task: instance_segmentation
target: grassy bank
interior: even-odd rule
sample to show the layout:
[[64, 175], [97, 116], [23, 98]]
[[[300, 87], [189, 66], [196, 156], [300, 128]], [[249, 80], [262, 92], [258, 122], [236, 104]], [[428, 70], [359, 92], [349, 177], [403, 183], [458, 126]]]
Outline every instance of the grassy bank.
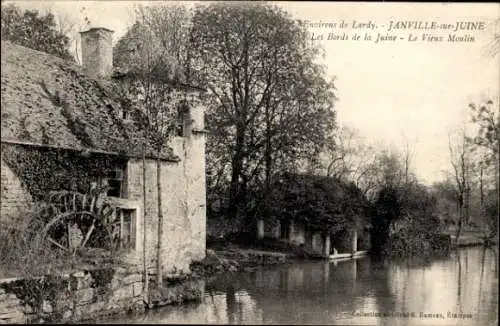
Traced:
[[456, 236], [456, 232], [455, 228], [449, 228], [442, 233], [450, 235], [451, 241], [453, 247], [463, 247], [470, 246], [485, 245], [498, 244], [498, 235], [493, 237], [485, 235], [485, 232], [477, 228], [465, 227], [461, 232], [460, 236], [457, 242]]
[[238, 237], [218, 238], [207, 238], [207, 254], [205, 259], [200, 262], [196, 262], [191, 265], [191, 269], [194, 277], [207, 277], [224, 272], [250, 271], [261, 265], [284, 264], [299, 260], [304, 260], [323, 259], [320, 255], [307, 250], [302, 246], [298, 246], [280, 241], [275, 239], [267, 238], [257, 240], [243, 236]]

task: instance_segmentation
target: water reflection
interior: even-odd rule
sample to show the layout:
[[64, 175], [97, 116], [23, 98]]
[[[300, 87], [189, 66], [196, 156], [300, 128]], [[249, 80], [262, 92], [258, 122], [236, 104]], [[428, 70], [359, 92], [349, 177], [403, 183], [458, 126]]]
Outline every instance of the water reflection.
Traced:
[[[479, 248], [455, 251], [449, 259], [433, 261], [430, 266], [412, 267], [405, 268], [397, 264], [389, 266], [390, 283], [390, 290], [396, 299], [394, 310], [399, 311], [407, 311], [428, 314], [442, 314], [442, 318], [420, 318], [411, 321], [421, 324], [438, 325], [482, 325], [496, 322], [497, 308], [497, 278], [494, 266], [497, 258], [491, 250]], [[471, 315], [464, 318], [451, 318], [461, 314]]]
[[207, 283], [205, 296], [202, 303], [171, 307], [153, 311], [141, 317], [114, 321], [118, 323], [180, 323], [259, 324], [319, 324], [416, 325], [496, 325], [498, 308], [498, 257], [494, 250], [480, 248], [470, 248], [455, 252], [449, 257], [430, 260], [376, 261], [366, 258], [338, 263], [312, 262], [280, 267], [262, 268], [252, 273], [225, 275]]

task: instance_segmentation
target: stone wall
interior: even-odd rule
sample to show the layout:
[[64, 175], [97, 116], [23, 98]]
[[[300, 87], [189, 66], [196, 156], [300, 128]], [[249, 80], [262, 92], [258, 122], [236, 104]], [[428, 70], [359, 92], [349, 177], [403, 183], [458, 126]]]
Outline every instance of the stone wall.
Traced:
[[[204, 259], [206, 231], [204, 151], [192, 147], [202, 146], [204, 135], [199, 134], [191, 137], [179, 137], [174, 140], [174, 145], [179, 156], [186, 158], [180, 162], [161, 162], [162, 199], [164, 220], [163, 259], [163, 266], [166, 273], [188, 272], [190, 263], [194, 260]], [[1, 214], [0, 221], [7, 224], [21, 226], [19, 219], [22, 218], [32, 203], [32, 199], [23, 182], [2, 158], [1, 164]], [[127, 165], [127, 198], [109, 198], [119, 202], [119, 206], [135, 210], [136, 223], [135, 228], [136, 233], [135, 258], [142, 261], [143, 237], [143, 192], [142, 159], [130, 159]], [[147, 200], [146, 205], [146, 231], [147, 237], [146, 252], [149, 266], [155, 267], [158, 223], [156, 168], [156, 160], [147, 160], [146, 169]], [[189, 144], [185, 143], [191, 139]]]
[[6, 293], [4, 289], [0, 286], [0, 324], [21, 323], [26, 323], [27, 320], [25, 314], [25, 310], [24, 306], [19, 298], [14, 294], [10, 293]]
[[184, 151], [182, 157], [184, 157], [183, 164], [183, 171], [186, 188], [185, 187], [186, 201], [186, 213], [190, 222], [189, 235], [191, 240], [188, 250], [191, 260], [201, 260], [205, 257], [206, 241], [206, 198], [205, 145], [204, 120], [204, 107], [200, 105], [191, 108], [189, 117], [185, 121], [184, 129], [183, 146]]
[[21, 221], [19, 219], [22, 215], [22, 213], [28, 211], [32, 202], [30, 194], [24, 188], [21, 181], [10, 167], [2, 159], [1, 162], [1, 209], [1, 217], [0, 219], [2, 223], [6, 223], [12, 225], [18, 225]]
[[291, 223], [290, 236], [289, 241], [294, 244], [299, 245], [304, 245], [305, 243], [305, 238], [306, 232], [304, 224], [302, 223], [292, 221]]
[[[200, 245], [194, 246], [194, 243], [203, 241], [202, 245], [204, 246], [205, 237], [193, 237], [193, 228], [196, 223], [205, 223], [205, 216], [189, 217], [186, 211], [187, 205], [183, 182], [183, 168], [181, 164], [162, 162], [161, 168], [163, 224], [163, 244], [162, 248], [163, 262], [163, 268], [166, 273], [183, 272], [189, 272], [189, 264], [198, 256], [192, 250]], [[143, 190], [142, 167], [142, 161], [133, 159], [129, 161], [128, 168], [129, 181], [128, 190], [129, 198], [141, 204], [141, 211], [145, 211], [146, 218], [145, 222], [146, 242], [146, 254], [148, 266], [155, 267], [158, 229], [158, 196], [156, 180], [156, 161], [147, 160], [146, 164], [146, 206], [144, 210], [142, 196]], [[140, 215], [136, 235], [138, 257], [142, 257], [143, 247], [143, 227], [142, 215]]]
[[[205, 135], [197, 130], [203, 130], [203, 108], [193, 109], [192, 119], [188, 119], [184, 127], [184, 137], [175, 137], [170, 144], [175, 154], [182, 158], [180, 162], [161, 162], [161, 175], [163, 222], [162, 261], [163, 269], [165, 274], [189, 273], [189, 264], [194, 261], [200, 261], [205, 257], [206, 241], [206, 201], [205, 178]], [[147, 235], [146, 244], [146, 253], [148, 265], [153, 272], [156, 262], [158, 223], [158, 212], [157, 169], [155, 160], [146, 160], [146, 207], [143, 209], [143, 163], [141, 159], [131, 159], [128, 163], [127, 171], [128, 179], [127, 191], [129, 199], [140, 203], [142, 211], [146, 213], [145, 230]], [[143, 242], [143, 220], [138, 221], [136, 236], [137, 246], [137, 256], [142, 258]]]
[[0, 324], [13, 323], [63, 322], [88, 320], [129, 311], [144, 311], [142, 275], [137, 271], [121, 268], [115, 269], [105, 269], [83, 270], [58, 276], [50, 276], [28, 281], [21, 279], [6, 279], [0, 280]]
[[325, 254], [325, 247], [324, 249], [325, 241], [324, 237], [320, 232], [316, 232], [312, 234], [312, 238], [311, 240], [312, 244], [312, 248], [311, 249], [315, 252], [319, 254]]

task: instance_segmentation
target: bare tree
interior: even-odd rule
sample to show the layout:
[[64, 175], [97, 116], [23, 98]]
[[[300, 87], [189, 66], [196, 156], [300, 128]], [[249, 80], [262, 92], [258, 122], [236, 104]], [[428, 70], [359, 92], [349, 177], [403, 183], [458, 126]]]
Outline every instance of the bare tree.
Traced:
[[413, 181], [414, 181], [411, 174], [411, 169], [412, 161], [414, 158], [414, 151], [411, 145], [407, 136], [403, 135], [404, 142], [403, 151], [401, 154], [402, 156], [402, 161], [404, 173], [404, 181], [405, 185], [407, 185]]
[[[500, 160], [499, 156], [500, 152], [500, 121], [499, 108], [498, 104], [500, 99], [497, 98], [496, 101], [489, 99], [479, 104], [471, 103], [469, 107], [471, 115], [471, 121], [476, 126], [477, 131], [474, 137], [467, 138], [469, 145], [474, 156], [479, 158], [480, 179], [481, 193], [481, 212], [483, 219], [483, 224], [487, 214], [489, 217], [489, 222], [493, 222], [498, 221], [498, 208], [500, 205]], [[486, 200], [492, 189], [488, 189], [489, 183], [495, 186], [495, 198]], [[486, 213], [486, 206], [496, 205], [496, 212], [490, 209], [490, 213]], [[496, 225], [491, 225], [488, 232], [496, 232]], [[493, 177], [494, 181], [490, 181]]]
[[458, 243], [464, 220], [466, 216], [468, 208], [468, 203], [466, 198], [470, 191], [470, 170], [471, 164], [469, 154], [468, 145], [466, 139], [464, 130], [460, 130], [453, 135], [450, 134], [448, 138], [449, 151], [453, 177], [455, 182], [457, 197], [457, 207], [458, 211], [456, 235], [456, 240]]
[[80, 37], [78, 33], [86, 29], [90, 26], [91, 22], [88, 16], [87, 8], [82, 6], [76, 15], [73, 11], [66, 10], [62, 7], [51, 4], [52, 5], [42, 7], [41, 12], [50, 13], [54, 15], [58, 30], [61, 35], [65, 35], [69, 40], [69, 48], [72, 52], [76, 63], [81, 64], [79, 52]]
[[[157, 267], [157, 285], [161, 286], [163, 282], [163, 269], [162, 252], [164, 237], [164, 225], [161, 176], [161, 157], [179, 125], [179, 117], [188, 113], [188, 97], [185, 91], [179, 88], [181, 79], [185, 78], [184, 70], [185, 36], [187, 32], [187, 12], [183, 5], [176, 5], [153, 7], [138, 6], [136, 14], [136, 22], [119, 42], [115, 48], [115, 66], [127, 68], [126, 78], [130, 81], [128, 90], [133, 98], [138, 99], [136, 105], [143, 124], [145, 143], [154, 150], [156, 158], [157, 202], [158, 217], [156, 263]], [[146, 173], [144, 164], [142, 173]], [[148, 149], [144, 148], [143, 153]]]
[[356, 129], [348, 126], [343, 126], [335, 131], [332, 143], [327, 146], [322, 154], [322, 171], [327, 175], [348, 182], [352, 182], [362, 191], [364, 195], [371, 198], [378, 183], [378, 153], [375, 147], [367, 142], [359, 133]]
[[481, 228], [483, 232], [484, 235], [486, 235], [486, 227], [485, 229], [486, 224], [485, 219], [486, 215], [485, 210], [485, 203], [484, 198], [485, 200], [484, 189], [484, 174], [485, 166], [484, 161], [480, 161], [479, 164], [479, 182], [480, 200]]
[[493, 37], [490, 41], [486, 46], [486, 51], [487, 55], [489, 55], [493, 57], [495, 57], [500, 54], [500, 18], [498, 18], [489, 23], [489, 27], [493, 32]]
[[328, 146], [325, 155], [326, 175], [331, 177], [340, 178], [346, 177], [355, 169], [354, 165], [357, 158], [355, 157], [360, 146], [359, 142], [355, 143], [359, 138], [358, 131], [351, 127], [345, 126], [336, 130], [332, 143]]
[[[83, 30], [90, 25], [90, 20], [85, 16], [84, 20], [77, 23], [77, 20], [71, 15], [66, 12], [59, 10], [52, 10], [53, 14], [55, 15], [60, 33], [64, 34], [69, 38], [70, 48], [73, 48], [73, 52], [74, 58], [76, 63], [81, 64], [78, 48], [80, 38], [78, 33]], [[80, 10], [80, 14], [84, 14], [84, 9]]]

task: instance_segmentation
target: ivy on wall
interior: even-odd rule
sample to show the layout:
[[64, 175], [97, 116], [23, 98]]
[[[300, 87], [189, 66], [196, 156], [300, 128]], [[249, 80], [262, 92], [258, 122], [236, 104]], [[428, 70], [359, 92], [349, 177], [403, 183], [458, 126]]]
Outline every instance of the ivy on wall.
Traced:
[[125, 158], [117, 157], [113, 157], [101, 154], [91, 154], [85, 155], [75, 151], [45, 148], [37, 148], [20, 145], [12, 145], [2, 144], [2, 159], [14, 172], [18, 176], [35, 201], [43, 200], [49, 191], [67, 190], [76, 191], [82, 193], [89, 193], [92, 181], [96, 181], [100, 178], [105, 176], [107, 170], [125, 162]]

